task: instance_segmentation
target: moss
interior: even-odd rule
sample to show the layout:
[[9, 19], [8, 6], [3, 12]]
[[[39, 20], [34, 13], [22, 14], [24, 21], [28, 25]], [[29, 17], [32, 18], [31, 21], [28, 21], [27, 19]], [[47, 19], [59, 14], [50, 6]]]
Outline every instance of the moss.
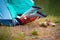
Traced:
[[38, 31], [36, 30], [35, 29], [32, 33], [32, 35], [38, 35]]

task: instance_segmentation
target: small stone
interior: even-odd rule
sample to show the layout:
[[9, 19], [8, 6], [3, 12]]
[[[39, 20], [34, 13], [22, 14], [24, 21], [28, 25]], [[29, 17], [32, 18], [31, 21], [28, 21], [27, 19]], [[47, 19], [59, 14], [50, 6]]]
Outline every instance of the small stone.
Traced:
[[50, 26], [55, 27], [57, 25], [55, 23], [51, 22], [49, 24]]

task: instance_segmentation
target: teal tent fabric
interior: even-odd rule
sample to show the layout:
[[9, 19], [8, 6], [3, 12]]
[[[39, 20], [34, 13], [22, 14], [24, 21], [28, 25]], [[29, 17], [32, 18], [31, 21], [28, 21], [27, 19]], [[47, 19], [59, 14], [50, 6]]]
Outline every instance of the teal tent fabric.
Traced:
[[6, 0], [8, 8], [10, 11], [11, 15], [13, 19], [18, 15], [16, 14], [22, 14], [29, 10], [32, 6], [34, 6], [33, 0]]
[[6, 0], [0, 0], [0, 19], [12, 19], [9, 11], [7, 7], [7, 5], [5, 1]]
[[6, 0], [0, 0], [0, 24], [5, 25], [7, 25], [12, 26], [16, 24], [16, 20], [13, 20], [11, 16], [10, 12], [7, 7], [7, 5], [5, 1]]
[[33, 4], [31, 0], [0, 0], [0, 24], [7, 25], [8, 25], [12, 26], [17, 24], [17, 22], [15, 18], [16, 18], [17, 14], [23, 14], [29, 10], [33, 5], [34, 7], [34, 2]]
[[7, 5], [11, 15], [12, 19], [15, 19], [17, 15], [17, 13], [14, 9], [12, 5], [8, 4]]

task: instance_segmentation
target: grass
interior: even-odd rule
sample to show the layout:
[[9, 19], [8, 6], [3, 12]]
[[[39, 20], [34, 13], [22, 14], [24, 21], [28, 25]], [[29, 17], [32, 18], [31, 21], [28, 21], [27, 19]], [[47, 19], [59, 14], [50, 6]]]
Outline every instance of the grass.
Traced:
[[10, 30], [7, 29], [7, 27], [4, 27], [0, 29], [0, 40], [13, 40], [13, 39], [11, 35]]
[[2, 26], [4, 27], [0, 27], [0, 40], [20, 40], [25, 37], [25, 34], [20, 32], [20, 31], [16, 33], [16, 34], [12, 36], [12, 33], [13, 29], [12, 31], [13, 26], [12, 28], [10, 27]]
[[47, 19], [55, 23], [56, 23], [60, 24], [60, 18], [59, 20], [60, 16], [59, 18], [57, 17], [48, 15], [46, 18], [41, 18], [38, 20], [37, 18], [36, 22], [42, 23], [43, 22]]

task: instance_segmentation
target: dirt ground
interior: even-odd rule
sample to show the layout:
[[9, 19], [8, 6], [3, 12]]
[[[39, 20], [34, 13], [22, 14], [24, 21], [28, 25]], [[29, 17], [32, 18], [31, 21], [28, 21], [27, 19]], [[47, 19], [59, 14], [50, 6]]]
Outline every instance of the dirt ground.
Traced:
[[[33, 40], [60, 40], [60, 25], [56, 25], [55, 27], [49, 27], [51, 26], [47, 27], [40, 27], [39, 24], [36, 24], [32, 23], [34, 24], [22, 25], [24, 26], [19, 25], [21, 26], [17, 26], [11, 29], [13, 30], [12, 33], [14, 35], [16, 35], [17, 32], [21, 32], [25, 34], [26, 35], [28, 36], [24, 37], [24, 40], [32, 40], [33, 37]], [[32, 36], [31, 34], [33, 30], [38, 30], [38, 35], [36, 36]]]
[[[54, 27], [49, 27], [51, 26], [47, 27], [40, 27], [38, 23], [34, 24], [33, 22], [32, 24], [22, 25], [17, 26], [13, 27], [8, 27], [8, 29], [11, 29], [12, 35], [13, 36], [17, 36], [18, 38], [18, 35], [16, 34], [22, 33], [26, 35], [25, 38], [24, 36], [22, 40], [60, 40], [60, 25], [58, 24]], [[38, 35], [36, 36], [32, 36], [31, 34], [33, 30], [38, 30]]]

